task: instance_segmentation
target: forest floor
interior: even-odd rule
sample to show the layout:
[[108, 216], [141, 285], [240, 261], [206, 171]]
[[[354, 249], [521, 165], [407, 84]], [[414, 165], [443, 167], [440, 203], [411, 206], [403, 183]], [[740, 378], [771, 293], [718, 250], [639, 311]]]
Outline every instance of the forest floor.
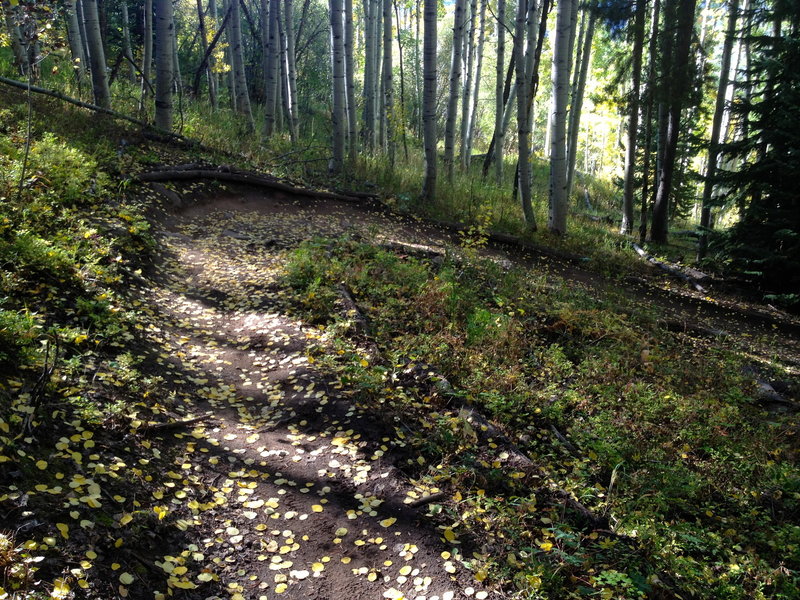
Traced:
[[[425, 461], [404, 441], [412, 424], [391, 413], [382, 415], [339, 379], [314, 367], [314, 357], [339, 351], [322, 328], [300, 321], [291, 305], [297, 301], [283, 279], [285, 252], [315, 238], [352, 238], [411, 252], [444, 254], [461, 240], [435, 225], [393, 215], [374, 207], [294, 197], [244, 188], [214, 189], [209, 193], [184, 190], [185, 206], [165, 213], [155, 234], [162, 249], [151, 284], [140, 289], [142, 308], [148, 316], [147, 338], [159, 352], [151, 366], [178, 401], [173, 410], [178, 423], [187, 419], [185, 431], [165, 438], [182, 470], [192, 476], [175, 476], [172, 504], [192, 502], [194, 545], [203, 539], [198, 574], [213, 573], [213, 581], [237, 598], [411, 598], [430, 599], [506, 597], [501, 587], [484, 588], [482, 577], [465, 568], [477, 547], [475, 537], [459, 540], [456, 523], [427, 510], [451, 499], [456, 490], [424, 485], [411, 474]], [[596, 296], [618, 297], [621, 291], [633, 301], [658, 306], [664, 319], [683, 325], [688, 335], [723, 336], [729, 346], [767, 363], [778, 357], [790, 370], [800, 364], [800, 324], [790, 316], [748, 304], [733, 296], [713, 299], [663, 277], [634, 280], [625, 288], [568, 260], [484, 247], [480, 253], [499, 263], [547, 272], [554, 285], [568, 289], [577, 286]], [[491, 460], [514, 472], [506, 446], [493, 444]], [[161, 539], [159, 553], [176, 556], [193, 545], [166, 550]], [[361, 346], [364, 362], [376, 359]], [[168, 580], [170, 590], [184, 580], [191, 570], [178, 581]]]
[[[436, 224], [393, 213], [378, 202], [346, 203], [233, 186], [188, 182], [163, 188], [135, 182], [132, 173], [208, 158], [142, 139], [73, 110], [56, 122], [51, 104], [36, 107], [33, 131], [46, 132], [23, 154], [25, 105], [14, 95], [0, 137], [4, 200], [0, 213], [0, 598], [268, 599], [643, 598], [791, 598], [800, 580], [799, 416], [800, 320], [723, 288], [700, 293], [654, 269], [611, 278], [572, 256], [490, 243], [479, 230], [457, 234]], [[24, 188], [15, 179], [24, 160], [30, 160]]]

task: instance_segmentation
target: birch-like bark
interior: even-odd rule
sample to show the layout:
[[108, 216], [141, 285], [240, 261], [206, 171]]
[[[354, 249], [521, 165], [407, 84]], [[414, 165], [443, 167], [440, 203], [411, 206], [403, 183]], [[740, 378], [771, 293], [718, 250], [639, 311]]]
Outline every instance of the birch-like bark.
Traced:
[[[196, 3], [198, 15], [199, 33], [201, 44], [201, 48], [203, 52], [203, 56], [207, 55], [208, 47], [208, 34], [206, 25], [205, 16], [202, 4], [202, 0], [197, 0]], [[212, 108], [216, 108], [216, 95], [214, 87], [213, 76], [210, 65], [208, 63], [206, 70], [208, 86], [209, 100]], [[195, 90], [195, 92], [199, 97], [199, 90]]]
[[464, 10], [465, 0], [456, 0], [453, 33], [453, 46], [450, 73], [450, 82], [444, 142], [445, 146], [445, 164], [448, 180], [452, 181], [454, 170], [455, 140], [456, 124], [458, 109], [459, 92], [462, 70], [462, 52], [464, 28]]
[[[91, 61], [90, 56], [90, 51], [85, 24], [85, 20], [84, 3], [80, 0], [76, 0], [76, 11], [83, 44], [83, 54], [86, 59], [86, 66], [87, 72], [90, 68]], [[150, 0], [151, 4], [151, 16], [152, 14], [152, 0]]]
[[294, 22], [293, 0], [284, 0], [284, 13], [287, 49], [288, 89], [290, 112], [290, 133], [293, 140], [299, 139], [299, 122], [297, 89], [296, 60]]
[[136, 77], [135, 64], [133, 58], [130, 35], [129, 17], [127, 3], [123, 1], [121, 4], [122, 30], [123, 36], [123, 51], [127, 59], [127, 65], [128, 79], [132, 84], [136, 84]]
[[437, 120], [436, 107], [437, 85], [437, 16], [438, 4], [437, 0], [424, 0], [424, 16], [423, 77], [424, 81], [423, 114], [423, 131], [425, 155], [425, 172], [422, 196], [429, 201], [435, 201], [436, 197], [437, 165], [437, 135], [436, 126]]
[[[87, 60], [85, 55], [82, 37], [77, 15], [76, 0], [68, 0], [65, 4], [65, 12], [68, 37], [73, 66], [79, 76], [86, 72], [87, 64]], [[6, 13], [6, 19], [8, 19], [8, 13]]]
[[143, 25], [143, 52], [141, 68], [140, 70], [142, 75], [139, 111], [143, 111], [150, 93], [150, 83], [152, 83], [153, 41], [153, 0], [145, 0], [144, 6]]
[[[219, 82], [216, 70], [216, 60], [213, 54], [208, 58], [208, 74], [210, 90], [209, 95], [213, 111], [218, 108]], [[209, 0], [209, 6], [208, 10], [210, 18], [214, 28], [218, 31], [220, 27], [218, 20], [217, 7], [216, 0]]]
[[173, 80], [173, 44], [172, 40], [174, 28], [172, 0], [156, 0], [154, 4], [155, 14], [155, 54], [156, 72], [155, 95], [155, 123], [157, 127], [168, 131], [172, 129], [173, 109], [172, 102]]
[[347, 111], [348, 125], [349, 159], [352, 165], [356, 161], [358, 150], [358, 136], [357, 115], [355, 99], [355, 82], [354, 43], [353, 0], [344, 0], [344, 43]]
[[475, 128], [480, 86], [483, 57], [485, 38], [485, 18], [488, 0], [481, 0], [479, 20], [480, 20], [478, 31], [479, 31], [475, 70], [475, 83], [472, 93], [471, 107], [469, 112], [466, 139], [465, 141], [466, 151], [462, 150], [462, 154], [466, 157], [465, 168], [470, 167]]
[[278, 0], [269, 0], [269, 13], [268, 18], [269, 24], [268, 33], [267, 56], [265, 78], [265, 135], [269, 137], [274, 133], [275, 125], [275, 114], [277, 105], [278, 85], [278, 59], [279, 55], [278, 48], [279, 38], [277, 29], [279, 6]]
[[566, 133], [570, 56], [569, 49], [572, 32], [572, 0], [558, 0], [556, 27], [553, 49], [552, 83], [553, 89], [552, 105], [550, 113], [551, 146], [550, 155], [550, 180], [548, 230], [558, 234], [564, 234], [566, 230], [567, 202], [567, 178]]
[[495, 158], [495, 180], [498, 185], [502, 185], [503, 173], [503, 163], [504, 137], [502, 129], [502, 123], [505, 104], [504, 100], [505, 70], [505, 44], [506, 22], [506, 0], [498, 0], [497, 29], [497, 56], [495, 92], [495, 129], [494, 133], [495, 143], [494, 148]]
[[111, 107], [107, 68], [104, 49], [101, 35], [98, 9], [96, 0], [82, 0], [88, 45], [90, 50], [91, 76], [95, 104], [104, 108]]
[[374, 85], [376, 56], [375, 13], [375, 0], [364, 0], [365, 24], [365, 56], [363, 96], [364, 100], [363, 131], [364, 143], [367, 148], [373, 149], [375, 140]]
[[[593, 37], [595, 29], [596, 19], [594, 14], [589, 14], [588, 23], [582, 39], [583, 46], [577, 49], [581, 56], [579, 70], [574, 81], [569, 112], [569, 134], [567, 146], [568, 159], [567, 172], [567, 198], [572, 193], [577, 156], [578, 138], [580, 127], [580, 120], [584, 95], [591, 59]], [[639, 59], [639, 72], [641, 72], [641, 53]], [[635, 81], [634, 85], [638, 91], [639, 83]]]
[[241, 19], [239, 7], [239, 0], [231, 0], [230, 7], [231, 11], [230, 20], [230, 28], [232, 44], [231, 53], [232, 65], [234, 76], [236, 92], [236, 104], [238, 112], [244, 116], [246, 120], [246, 127], [248, 132], [254, 131], [255, 127], [249, 96], [244, 65], [242, 36], [241, 31]]
[[459, 133], [461, 166], [465, 168], [468, 161], [465, 153], [467, 144], [466, 140], [469, 123], [469, 112], [471, 105], [471, 98], [473, 83], [474, 66], [476, 49], [475, 40], [478, 24], [477, 14], [478, 10], [477, 0], [470, 0], [468, 20], [468, 27], [465, 23], [463, 59], [465, 73], [464, 78], [464, 84], [462, 88], [460, 134]]
[[228, 90], [230, 107], [235, 112], [239, 110], [238, 105], [238, 97], [236, 89], [236, 76], [234, 67], [233, 52], [234, 43], [233, 34], [233, 30], [231, 22], [233, 17], [232, 8], [232, 0], [223, 0], [224, 13], [230, 13], [225, 31], [226, 46], [225, 49], [225, 58], [228, 68], [225, 79]]
[[390, 166], [394, 165], [395, 156], [394, 113], [393, 83], [392, 38], [392, 0], [383, 0], [383, 84], [385, 131], [385, 143]]
[[333, 104], [332, 117], [332, 135], [333, 157], [330, 167], [331, 172], [340, 173], [343, 167], [345, 150], [346, 122], [345, 106], [346, 102], [343, 34], [342, 11], [342, 0], [330, 0], [330, 15], [332, 50], [332, 70], [333, 74], [332, 83]]
[[[536, 221], [532, 206], [531, 191], [531, 174], [529, 157], [530, 153], [530, 132], [528, 102], [530, 81], [527, 77], [525, 55], [525, 35], [530, 12], [528, 3], [524, 0], [519, 0], [517, 11], [513, 49], [516, 74], [517, 103], [518, 145], [518, 187], [524, 219], [527, 229], [531, 231], [536, 231]], [[527, 40], [530, 47], [531, 40]]]
[[173, 76], [174, 86], [176, 93], [180, 93], [183, 88], [182, 76], [181, 72], [179, 56], [178, 52], [177, 33], [175, 30], [175, 24], [173, 20], [172, 50], [173, 66]]

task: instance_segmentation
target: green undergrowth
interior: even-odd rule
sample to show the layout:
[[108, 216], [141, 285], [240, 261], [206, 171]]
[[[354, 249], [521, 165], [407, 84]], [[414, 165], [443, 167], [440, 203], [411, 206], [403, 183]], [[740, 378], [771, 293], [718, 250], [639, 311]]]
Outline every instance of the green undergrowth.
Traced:
[[[139, 311], [130, 293], [154, 249], [144, 201], [129, 194], [121, 170], [135, 161], [114, 147], [120, 139], [133, 139], [129, 132], [104, 120], [79, 113], [53, 111], [49, 104], [33, 105], [30, 142], [26, 149], [28, 109], [23, 96], [3, 93], [0, 128], [0, 598], [125, 597], [128, 574], [113, 573], [112, 556], [126, 566], [118, 547], [145, 549], [118, 525], [125, 516], [151, 522], [146, 529], [159, 532], [158, 518], [141, 510], [137, 497], [162, 465], [135, 457], [151, 443], [135, 432], [140, 425], [165, 413], [169, 404], [158, 377], [144, 373], [135, 343], [141, 326]], [[124, 152], [141, 152], [128, 146]]]
[[[290, 255], [285, 279], [297, 291], [298, 307], [305, 316], [327, 327], [340, 347], [340, 359], [326, 363], [346, 383], [360, 390], [361, 400], [394, 416], [420, 458], [408, 460], [408, 476], [449, 490], [449, 499], [430, 508], [473, 541], [474, 551], [460, 557], [477, 575], [516, 589], [518, 598], [638, 598], [649, 597], [750, 598], [794, 598], [800, 581], [799, 475], [795, 458], [796, 418], [770, 416], [751, 403], [751, 385], [742, 373], [745, 359], [717, 344], [667, 332], [658, 325], [658, 315], [620, 297], [596, 298], [555, 278], [500, 266], [466, 248], [430, 262], [347, 239], [308, 242]], [[536, 468], [521, 469], [508, 462], [509, 446], [483, 437], [465, 417], [464, 407], [473, 406], [498, 426], [511, 442], [531, 458]], [[341, 282], [351, 291], [369, 325], [369, 336], [381, 350], [381, 360], [370, 359], [358, 335], [353, 339], [353, 316], [340, 311]], [[564, 492], [590, 511], [564, 500]]]

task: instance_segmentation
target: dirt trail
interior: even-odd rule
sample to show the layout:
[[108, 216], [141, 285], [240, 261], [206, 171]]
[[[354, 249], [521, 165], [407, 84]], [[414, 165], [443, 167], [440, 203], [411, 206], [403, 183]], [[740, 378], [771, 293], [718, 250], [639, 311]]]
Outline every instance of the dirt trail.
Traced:
[[[361, 406], [356, 394], [318, 372], [308, 358], [310, 351], [333, 352], [320, 330], [291, 318], [280, 277], [282, 251], [315, 236], [350, 234], [376, 242], [400, 241], [440, 248], [454, 240], [435, 228], [344, 204], [307, 201], [252, 192], [231, 192], [227, 196], [172, 212], [157, 235], [162, 244], [164, 259], [142, 302], [149, 319], [144, 338], [161, 349], [154, 366], [175, 394], [184, 419], [210, 412], [212, 416], [178, 431], [167, 440], [178, 453], [172, 478], [176, 485], [166, 490], [164, 504], [177, 512], [190, 510], [191, 535], [180, 539], [185, 548], [176, 548], [168, 539], [154, 564], [174, 574], [165, 593], [185, 589], [184, 597], [248, 599], [277, 598], [413, 598], [421, 600], [504, 597], [502, 591], [485, 589], [466, 566], [472, 551], [459, 541], [445, 519], [429, 516], [427, 506], [411, 507], [414, 500], [440, 491], [418, 487], [404, 472], [404, 465], [420, 459], [405, 448], [403, 424], [376, 418], [377, 406]], [[769, 327], [764, 331], [741, 315], [728, 321], [696, 301], [651, 290], [648, 297], [680, 318], [732, 331], [731, 341], [767, 358], [770, 351], [797, 359], [797, 340]], [[564, 263], [516, 257], [519, 262], [552, 271], [557, 285], [588, 285], [599, 295], [620, 293], [599, 277]], [[492, 250], [498, 260], [511, 260], [504, 252]], [[173, 560], [182, 553], [192, 559]]]
[[[325, 206], [325, 210], [302, 210], [293, 202], [274, 199], [257, 207], [232, 199], [179, 212], [158, 235], [166, 257], [143, 301], [151, 319], [146, 336], [162, 350], [154, 365], [177, 395], [185, 419], [211, 411], [213, 418], [193, 424], [168, 442], [177, 450], [175, 488], [166, 491], [177, 511], [191, 501], [192, 536], [200, 553], [196, 563], [169, 584], [174, 589], [206, 581], [189, 597], [206, 598], [210, 587], [221, 597], [240, 599], [283, 598], [415, 598], [431, 600], [502, 597], [501, 593], [487, 591], [462, 564], [465, 551], [445, 522], [426, 517], [428, 506], [412, 508], [410, 502], [440, 490], [419, 488], [402, 473], [403, 465], [418, 458], [405, 451], [402, 424], [391, 425], [373, 417], [375, 408], [360, 406], [352, 391], [318, 373], [307, 357], [311, 344], [326, 348], [319, 330], [288, 317], [279, 281], [281, 251], [315, 235], [338, 233], [355, 228], [350, 215]], [[165, 545], [165, 556], [178, 556], [183, 549]]]

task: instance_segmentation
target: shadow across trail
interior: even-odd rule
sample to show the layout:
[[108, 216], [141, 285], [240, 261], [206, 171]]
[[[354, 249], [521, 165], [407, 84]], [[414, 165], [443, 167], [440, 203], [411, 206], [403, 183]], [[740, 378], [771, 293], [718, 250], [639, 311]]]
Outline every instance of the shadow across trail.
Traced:
[[[420, 488], [404, 473], [419, 469], [418, 457], [405, 445], [402, 424], [365, 403], [339, 380], [317, 370], [308, 355], [334, 351], [320, 330], [292, 317], [281, 278], [285, 250], [321, 232], [334, 235], [351, 222], [328, 213], [317, 223], [296, 208], [268, 213], [224, 206], [217, 213], [211, 206], [178, 214], [170, 220], [169, 231], [158, 232], [163, 257], [142, 297], [148, 317], [142, 337], [153, 348], [148, 363], [174, 397], [171, 409], [187, 422], [157, 436], [175, 458], [173, 468], [165, 473], [162, 500], [167, 520], [191, 533], [198, 558], [181, 565], [185, 594], [206, 599], [203, 586], [213, 584], [233, 598], [415, 598], [431, 600], [503, 597], [483, 587], [462, 563], [467, 552], [459, 541], [443, 534], [448, 524], [431, 519], [424, 508], [411, 508], [411, 500], [438, 490]], [[164, 547], [165, 556], [182, 550]]]

